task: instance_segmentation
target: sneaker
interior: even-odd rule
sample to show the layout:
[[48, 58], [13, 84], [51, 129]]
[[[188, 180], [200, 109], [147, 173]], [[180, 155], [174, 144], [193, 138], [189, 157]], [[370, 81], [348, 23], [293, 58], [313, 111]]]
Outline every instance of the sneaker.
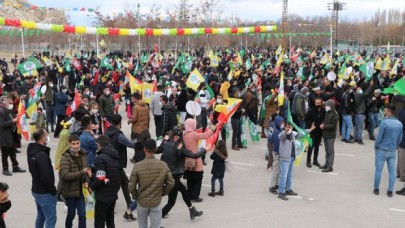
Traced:
[[190, 200], [195, 203], [199, 203], [203, 201], [203, 199], [202, 198], [199, 198], [195, 199]]
[[299, 195], [292, 190], [288, 190], [290, 191], [286, 191], [285, 194], [286, 195], [292, 196], [296, 196]]
[[279, 194], [278, 193], [278, 191], [276, 187], [270, 187], [269, 190], [269, 192], [275, 195]]
[[309, 162], [307, 162], [306, 165], [308, 168], [312, 168], [312, 164]]
[[234, 147], [233, 145], [232, 150], [239, 151], [240, 150], [239, 147], [235, 146]]
[[221, 196], [224, 196], [224, 191], [219, 191], [214, 194]]
[[216, 197], [214, 196], [216, 195], [214, 191], [213, 191], [209, 193], [208, 192], [208, 196], [212, 197]]
[[286, 201], [289, 200], [286, 195], [287, 194], [281, 193], [278, 195], [278, 198]]
[[397, 196], [398, 195], [402, 195], [405, 196], [405, 188], [402, 189], [398, 191], [396, 191]]
[[2, 173], [3, 175], [8, 176], [12, 176], [12, 173], [8, 170], [4, 170]]
[[24, 173], [27, 171], [25, 170], [24, 170], [17, 166], [18, 167], [13, 168], [13, 173]]
[[136, 219], [131, 212], [131, 214], [128, 214], [126, 211], [123, 216], [123, 218], [131, 222], [134, 221], [136, 221]]
[[374, 189], [373, 192], [375, 195], [379, 195], [379, 189]]
[[312, 165], [319, 167], [321, 166], [319, 162], [317, 161], [316, 161], [312, 163], [314, 164]]
[[357, 142], [361, 145], [364, 145], [364, 142], [361, 140], [360, 140]]
[[391, 191], [387, 191], [387, 196], [389, 197], [393, 197], [393, 192]]

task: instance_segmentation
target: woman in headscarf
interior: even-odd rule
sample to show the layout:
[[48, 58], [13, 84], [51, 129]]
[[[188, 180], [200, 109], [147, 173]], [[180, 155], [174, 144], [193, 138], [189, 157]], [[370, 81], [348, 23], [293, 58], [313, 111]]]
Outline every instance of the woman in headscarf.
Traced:
[[[184, 178], [187, 179], [187, 187], [188, 191], [191, 201], [196, 202], [200, 202], [203, 200], [199, 197], [200, 195], [201, 187], [203, 176], [203, 163], [201, 158], [195, 159], [190, 158], [186, 158], [185, 165], [185, 169]], [[196, 127], [197, 123], [195, 119], [190, 118], [185, 121], [185, 126], [184, 124], [185, 129], [183, 137], [184, 143], [187, 149], [194, 153], [198, 153], [198, 141], [201, 139], [207, 139], [213, 135], [217, 125], [207, 128], [206, 132], [201, 133], [197, 132], [197, 128]]]

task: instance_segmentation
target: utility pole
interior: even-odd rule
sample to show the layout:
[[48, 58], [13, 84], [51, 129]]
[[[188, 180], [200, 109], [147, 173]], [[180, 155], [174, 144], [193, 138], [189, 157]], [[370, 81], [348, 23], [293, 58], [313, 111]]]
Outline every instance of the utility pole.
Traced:
[[344, 3], [339, 0], [334, 0], [333, 3], [328, 3], [328, 10], [329, 10], [333, 11], [332, 16], [332, 23], [334, 23], [335, 33], [335, 43], [337, 47], [338, 41], [338, 29], [339, 11], [347, 10], [346, 5], [346, 3]]
[[288, 37], [286, 36], [288, 31], [288, 0], [283, 0], [282, 11], [282, 20], [281, 24], [282, 32], [284, 35], [283, 41], [282, 42], [282, 46], [285, 47], [287, 46], [287, 41]]
[[[137, 9], [137, 18], [138, 30], [140, 27], [140, 5], [138, 2]], [[140, 35], [138, 35], [138, 58], [140, 58], [141, 52], [141, 48]]]

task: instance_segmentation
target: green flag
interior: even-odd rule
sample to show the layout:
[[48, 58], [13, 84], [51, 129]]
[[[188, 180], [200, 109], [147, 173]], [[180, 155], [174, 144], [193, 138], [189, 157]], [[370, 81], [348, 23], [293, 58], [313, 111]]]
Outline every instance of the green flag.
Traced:
[[213, 89], [211, 88], [207, 82], [206, 83], [206, 90], [209, 92], [210, 96], [209, 100], [213, 99], [215, 96]]
[[291, 113], [290, 108], [288, 105], [288, 115], [287, 120], [296, 130], [304, 139], [305, 140], [307, 141], [310, 146], [312, 146], [312, 140], [308, 133], [307, 133], [305, 129], [303, 129], [298, 126], [293, 122]]
[[405, 95], [405, 79], [403, 78], [401, 78], [401, 79], [394, 83], [392, 87], [384, 89], [383, 93], [388, 94], [394, 94]]
[[262, 63], [260, 67], [260, 69], [264, 71], [270, 63], [270, 62], [268, 59]]
[[260, 112], [260, 119], [264, 119], [266, 111], [266, 107], [265, 105], [267, 101], [271, 98], [272, 94], [269, 95], [263, 100]]
[[186, 74], [192, 70], [192, 62], [193, 60], [191, 56], [189, 56], [188, 59], [188, 61], [184, 63], [181, 67], [183, 74]]
[[137, 62], [133, 75], [136, 75], [140, 70], [140, 63], [139, 62], [141, 61], [137, 61]]
[[35, 58], [34, 57], [30, 57], [24, 62], [19, 65], [18, 66], [18, 70], [19, 70], [21, 74], [29, 74], [38, 69], [42, 67], [41, 63]]
[[108, 57], [104, 57], [101, 62], [101, 67], [108, 68], [106, 69], [112, 70], [114, 69], [112, 65], [110, 63]]
[[250, 58], [249, 57], [246, 61], [245, 65], [247, 70], [251, 69], [252, 67], [252, 63]]
[[64, 68], [66, 72], [70, 72], [71, 70], [71, 66], [72, 60], [68, 58], [66, 58], [62, 61], [64, 61]]
[[248, 122], [249, 130], [251, 138], [252, 141], [255, 142], [259, 142], [260, 140], [259, 131], [258, 133], [257, 125], [253, 123], [250, 119], [251, 118], [248, 118]]
[[182, 65], [180, 64], [183, 64], [185, 60], [185, 54], [183, 53], [178, 59], [175, 66], [174, 67], [172, 71], [172, 73]]
[[365, 76], [367, 81], [369, 81], [372, 77], [374, 73], [374, 62], [367, 62], [367, 63], [362, 65], [359, 69], [361, 70], [359, 71], [362, 71]]
[[242, 117], [241, 120], [241, 135], [242, 145], [245, 147], [247, 147], [247, 142], [246, 129], [245, 131], [246, 127], [245, 125], [246, 123], [246, 118], [248, 117]]

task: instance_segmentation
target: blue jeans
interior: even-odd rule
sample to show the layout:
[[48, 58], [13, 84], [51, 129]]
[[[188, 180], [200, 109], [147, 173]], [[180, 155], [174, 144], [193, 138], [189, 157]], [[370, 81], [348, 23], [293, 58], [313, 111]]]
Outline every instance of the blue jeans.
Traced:
[[129, 207], [129, 208], [131, 212], [135, 210], [137, 207], [137, 200], [134, 199], [131, 203]]
[[345, 140], [350, 140], [351, 129], [353, 126], [352, 120], [352, 116], [350, 115], [343, 115], [342, 131], [342, 139]]
[[279, 193], [284, 193], [291, 190], [292, 182], [292, 178], [294, 166], [294, 162], [295, 158], [290, 158], [292, 159], [280, 159], [280, 172], [279, 189]]
[[220, 186], [220, 191], [223, 191], [223, 178], [220, 178], [216, 177], [213, 175], [211, 179], [211, 191], [214, 192], [215, 192], [215, 181], [218, 179]]
[[56, 222], [57, 221], [56, 208], [57, 199], [56, 195], [46, 194], [40, 194], [32, 193], [33, 197], [34, 197], [37, 209], [37, 215], [35, 224], [35, 228], [43, 228], [45, 224], [45, 228], [55, 228]]
[[381, 175], [384, 165], [385, 161], [387, 161], [388, 170], [389, 174], [389, 182], [388, 191], [393, 191], [396, 177], [395, 167], [396, 155], [396, 151], [391, 152], [376, 150], [375, 153], [375, 170], [374, 185], [374, 189], [379, 189], [379, 187], [381, 179]]
[[72, 227], [72, 223], [75, 217], [76, 208], [79, 219], [79, 228], [85, 228], [86, 226], [86, 212], [84, 198], [83, 196], [79, 196], [81, 197], [77, 197], [65, 198], [68, 209], [67, 216], [65, 222], [65, 226], [66, 228], [70, 228]]
[[362, 134], [364, 127], [365, 115], [363, 114], [355, 114], [355, 123], [356, 123], [355, 127], [354, 138], [355, 140], [362, 141]]
[[374, 135], [374, 131], [378, 126], [379, 121], [378, 118], [378, 113], [369, 112], [368, 114], [369, 124], [369, 129], [370, 135]]

